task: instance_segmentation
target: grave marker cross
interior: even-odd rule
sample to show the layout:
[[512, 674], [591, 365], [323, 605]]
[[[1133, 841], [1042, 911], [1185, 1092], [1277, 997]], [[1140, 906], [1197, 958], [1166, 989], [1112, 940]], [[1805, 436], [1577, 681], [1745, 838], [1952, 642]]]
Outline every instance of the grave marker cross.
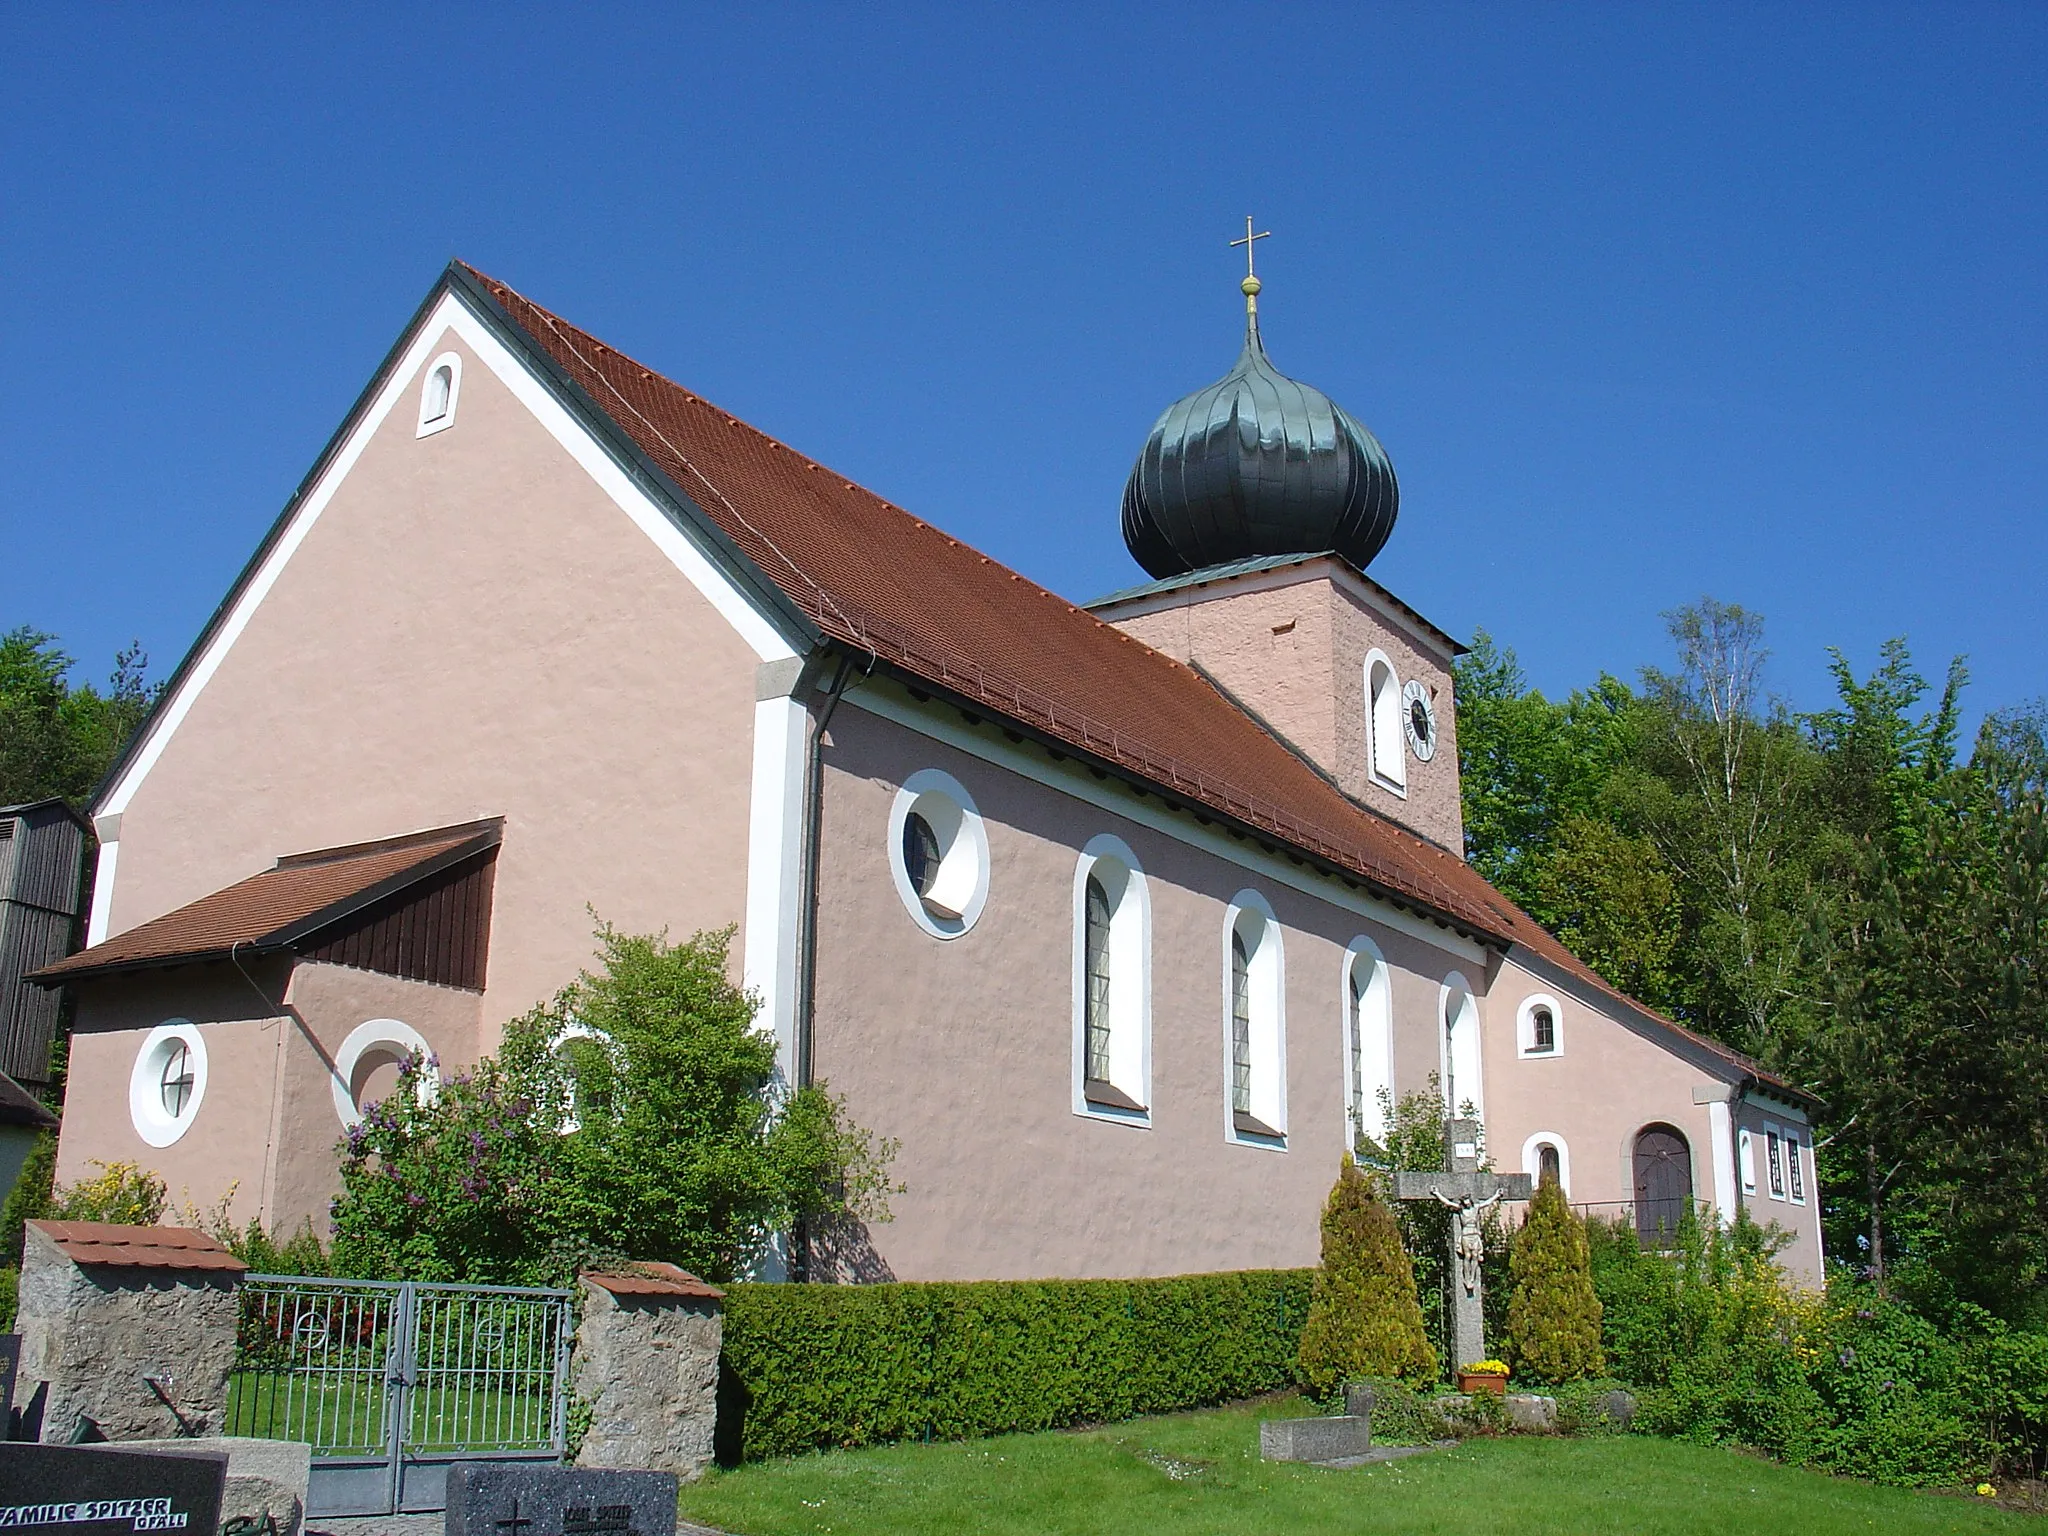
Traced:
[[1486, 1358], [1482, 1269], [1485, 1245], [1479, 1216], [1485, 1209], [1504, 1200], [1527, 1201], [1533, 1194], [1533, 1180], [1528, 1174], [1498, 1175], [1480, 1170], [1478, 1121], [1467, 1119], [1447, 1120], [1448, 1170], [1395, 1171], [1395, 1198], [1404, 1201], [1435, 1200], [1453, 1211], [1449, 1250], [1454, 1299], [1454, 1369]]

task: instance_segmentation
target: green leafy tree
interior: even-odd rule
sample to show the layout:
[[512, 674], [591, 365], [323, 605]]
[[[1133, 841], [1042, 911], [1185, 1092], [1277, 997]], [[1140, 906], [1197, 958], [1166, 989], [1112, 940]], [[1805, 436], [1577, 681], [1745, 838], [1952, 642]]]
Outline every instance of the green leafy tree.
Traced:
[[1554, 1385], [1598, 1375], [1606, 1369], [1601, 1340], [1602, 1307], [1593, 1285], [1585, 1225], [1569, 1206], [1555, 1174], [1544, 1173], [1525, 1220], [1510, 1242], [1510, 1261], [1514, 1285], [1508, 1309], [1506, 1334], [1509, 1356], [1517, 1374]]
[[1594, 817], [1575, 813], [1560, 824], [1535, 873], [1533, 908], [1573, 952], [1617, 988], [1654, 1006], [1668, 1006], [1675, 993], [1674, 957], [1682, 935], [1682, 903], [1672, 872], [1654, 843]]
[[1376, 1194], [1372, 1181], [1346, 1155], [1321, 1219], [1321, 1259], [1299, 1345], [1297, 1368], [1302, 1384], [1317, 1396], [1328, 1396], [1347, 1381], [1368, 1377], [1398, 1377], [1415, 1381], [1435, 1380], [1438, 1361], [1425, 1336], [1412, 1267], [1393, 1214]]
[[426, 1093], [424, 1062], [410, 1064], [393, 1094], [370, 1110], [344, 1143], [343, 1190], [334, 1207], [334, 1260], [344, 1272], [474, 1280], [559, 1280], [593, 1257], [668, 1260], [714, 1280], [730, 1278], [760, 1252], [770, 1235], [802, 1219], [844, 1214], [886, 1220], [892, 1145], [858, 1128], [822, 1085], [776, 1094], [774, 1040], [752, 1027], [756, 1001], [727, 978], [730, 929], [671, 945], [659, 936], [631, 936], [600, 928], [600, 966], [507, 1027], [501, 1051]]
[[60, 796], [82, 806], [153, 705], [157, 691], [144, 682], [146, 658], [137, 645], [120, 652], [107, 691], [67, 682], [74, 663], [49, 634], [25, 626], [0, 634], [0, 804], [22, 803]]

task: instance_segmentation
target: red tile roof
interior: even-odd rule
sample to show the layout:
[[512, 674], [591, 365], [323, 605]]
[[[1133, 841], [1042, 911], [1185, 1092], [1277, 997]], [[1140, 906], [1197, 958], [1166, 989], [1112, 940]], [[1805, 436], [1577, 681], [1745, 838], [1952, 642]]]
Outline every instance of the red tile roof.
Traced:
[[673, 1264], [664, 1262], [644, 1262], [635, 1264], [626, 1272], [585, 1272], [580, 1278], [615, 1295], [686, 1297], [702, 1299], [720, 1299], [724, 1292]]
[[51, 985], [112, 971], [189, 962], [245, 949], [258, 952], [294, 941], [498, 841], [498, 825], [492, 821], [281, 858], [275, 866], [30, 974], [28, 979]]
[[781, 443], [564, 321], [497, 280], [465, 268], [518, 328], [827, 635], [1134, 775], [1190, 803], [1206, 806], [1339, 868], [1382, 893], [1494, 943], [1525, 946], [1572, 976], [1700, 1044], [1729, 1065], [1776, 1083], [1746, 1058], [1625, 998], [1456, 856], [1358, 806], [1224, 697], [1203, 676]]
[[76, 1264], [115, 1267], [242, 1272], [249, 1267], [215, 1239], [193, 1228], [125, 1225], [99, 1222], [36, 1220], [27, 1224], [49, 1238]]

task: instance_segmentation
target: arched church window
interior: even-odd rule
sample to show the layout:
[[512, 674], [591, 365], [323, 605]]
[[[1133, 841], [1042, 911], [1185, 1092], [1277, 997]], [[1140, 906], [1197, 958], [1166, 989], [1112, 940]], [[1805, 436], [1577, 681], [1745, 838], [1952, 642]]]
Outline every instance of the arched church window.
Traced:
[[1392, 1027], [1389, 979], [1385, 961], [1369, 938], [1359, 937], [1348, 947], [1346, 958], [1348, 977], [1345, 986], [1346, 1017], [1347, 1099], [1350, 1117], [1350, 1135], [1355, 1146], [1360, 1137], [1383, 1143], [1387, 1132], [1382, 1095], [1392, 1089]]
[[437, 357], [429, 366], [421, 390], [417, 435], [421, 437], [443, 430], [454, 423], [461, 373], [460, 355], [450, 352]]
[[931, 936], [948, 939], [965, 934], [976, 922], [987, 896], [989, 863], [987, 834], [971, 796], [957, 779], [939, 769], [923, 769], [909, 776], [891, 806], [889, 856], [893, 884], [913, 920]]
[[1524, 1057], [1562, 1055], [1561, 1007], [1556, 998], [1541, 993], [1524, 999], [1518, 1007], [1517, 1028], [1519, 1052]]
[[1553, 1176], [1569, 1199], [1571, 1184], [1570, 1153], [1564, 1138], [1560, 1134], [1546, 1130], [1537, 1132], [1528, 1137], [1522, 1148], [1521, 1169], [1539, 1183], [1546, 1174]]
[[1549, 1181], [1560, 1182], [1562, 1177], [1560, 1156], [1557, 1146], [1545, 1143], [1539, 1150], [1539, 1163], [1538, 1178], [1539, 1182]]
[[1391, 662], [1384, 654], [1375, 650], [1368, 657], [1365, 669], [1365, 684], [1369, 765], [1374, 778], [1384, 787], [1404, 792], [1406, 751], [1403, 699]]
[[1226, 996], [1226, 1063], [1230, 1138], [1279, 1148], [1285, 1141], [1283, 966], [1280, 930], [1269, 906], [1256, 892], [1244, 891], [1234, 901], [1228, 914]]
[[331, 1087], [336, 1113], [345, 1129], [354, 1129], [368, 1106], [388, 1096], [406, 1064], [417, 1058], [421, 1068], [415, 1082], [415, 1094], [421, 1103], [430, 1102], [440, 1088], [438, 1061], [429, 1043], [419, 1031], [403, 1021], [385, 1018], [366, 1021], [351, 1031], [334, 1054]]
[[1471, 986], [1459, 972], [1449, 974], [1440, 990], [1441, 1079], [1447, 1108], [1454, 1116], [1469, 1113], [1483, 1120], [1484, 1111], [1479, 1010]]
[[1110, 914], [1108, 898], [1099, 880], [1090, 875], [1085, 884], [1085, 949], [1087, 1078], [1092, 1081], [1107, 1081], [1111, 1079]]
[[1231, 1010], [1232, 1034], [1232, 1108], [1238, 1115], [1249, 1115], [1251, 1107], [1252, 1061], [1250, 985], [1250, 957], [1242, 934], [1233, 930], [1231, 938], [1232, 961]]
[[1150, 1065], [1150, 1008], [1149, 909], [1145, 879], [1129, 846], [1112, 834], [1093, 838], [1083, 850], [1076, 870], [1075, 913], [1076, 1112], [1146, 1124]]

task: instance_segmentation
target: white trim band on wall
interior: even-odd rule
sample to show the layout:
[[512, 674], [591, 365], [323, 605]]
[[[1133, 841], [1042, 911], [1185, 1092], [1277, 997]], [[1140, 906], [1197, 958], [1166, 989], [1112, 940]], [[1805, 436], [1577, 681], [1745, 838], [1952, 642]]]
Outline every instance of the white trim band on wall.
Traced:
[[410, 1025], [393, 1019], [372, 1019], [354, 1028], [335, 1054], [331, 1087], [335, 1109], [344, 1129], [354, 1129], [363, 1117], [356, 1097], [355, 1074], [367, 1057], [379, 1055], [401, 1062], [416, 1052], [424, 1059], [418, 1094], [422, 1102], [429, 1102], [438, 1091], [440, 1081], [437, 1060], [426, 1039]]

